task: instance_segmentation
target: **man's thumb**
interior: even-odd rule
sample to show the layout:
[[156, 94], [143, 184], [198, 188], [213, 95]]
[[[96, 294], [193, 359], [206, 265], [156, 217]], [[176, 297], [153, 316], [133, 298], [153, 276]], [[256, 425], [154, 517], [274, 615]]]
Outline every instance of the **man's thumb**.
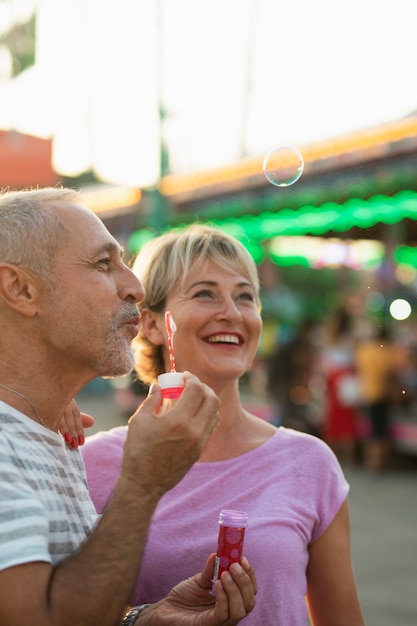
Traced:
[[147, 396], [134, 413], [129, 420], [129, 422], [144, 410], [149, 413], [157, 414], [161, 407], [163, 398], [162, 397], [161, 389], [159, 385], [154, 382], [150, 387]]

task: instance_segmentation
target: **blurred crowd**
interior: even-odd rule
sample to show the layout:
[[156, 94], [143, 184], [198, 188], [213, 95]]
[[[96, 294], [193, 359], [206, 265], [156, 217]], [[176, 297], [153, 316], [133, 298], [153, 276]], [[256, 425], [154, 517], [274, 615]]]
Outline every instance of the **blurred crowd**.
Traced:
[[291, 331], [286, 339], [278, 343], [274, 352], [264, 360], [266, 393], [273, 406], [273, 422], [321, 437], [330, 445], [343, 465], [352, 465], [362, 462], [370, 471], [379, 472], [388, 467], [390, 460], [392, 423], [398, 413], [408, 412], [411, 420], [413, 416], [412, 406], [417, 397], [417, 344], [409, 333], [406, 337], [384, 323], [364, 320], [342, 306], [321, 322], [306, 320]]

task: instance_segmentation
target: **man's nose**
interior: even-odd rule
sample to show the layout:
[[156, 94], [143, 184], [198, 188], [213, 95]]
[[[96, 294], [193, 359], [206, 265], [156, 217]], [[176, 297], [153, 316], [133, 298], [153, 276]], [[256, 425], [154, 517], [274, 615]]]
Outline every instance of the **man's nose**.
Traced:
[[126, 267], [123, 284], [120, 288], [119, 293], [122, 300], [135, 302], [136, 303], [140, 303], [145, 297], [145, 290], [141, 282], [136, 276], [130, 269]]

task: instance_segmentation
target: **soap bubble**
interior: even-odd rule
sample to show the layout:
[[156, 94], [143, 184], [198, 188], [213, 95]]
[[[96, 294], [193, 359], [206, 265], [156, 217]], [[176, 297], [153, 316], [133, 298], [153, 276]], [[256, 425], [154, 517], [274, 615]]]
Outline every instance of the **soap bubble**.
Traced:
[[300, 151], [295, 146], [281, 146], [272, 149], [268, 152], [263, 161], [263, 171], [268, 181], [275, 186], [282, 187], [286, 187], [291, 185], [298, 181], [302, 174], [304, 169], [304, 160]]

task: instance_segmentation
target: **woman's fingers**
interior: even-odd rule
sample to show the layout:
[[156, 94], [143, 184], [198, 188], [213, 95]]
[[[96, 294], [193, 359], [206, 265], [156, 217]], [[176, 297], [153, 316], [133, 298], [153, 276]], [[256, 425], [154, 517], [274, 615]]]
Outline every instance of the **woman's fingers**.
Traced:
[[90, 428], [94, 423], [94, 418], [87, 414], [81, 412], [75, 400], [73, 399], [66, 408], [61, 418], [59, 426], [59, 430], [68, 446], [74, 449], [83, 444], [85, 440], [85, 436], [84, 432], [86, 428]]

